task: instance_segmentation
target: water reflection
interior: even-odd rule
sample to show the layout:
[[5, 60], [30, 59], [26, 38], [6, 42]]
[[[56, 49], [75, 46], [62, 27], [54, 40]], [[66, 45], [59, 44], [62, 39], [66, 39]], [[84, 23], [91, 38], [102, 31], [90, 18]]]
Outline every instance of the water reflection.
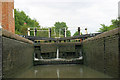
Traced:
[[36, 76], [38, 71], [39, 70], [34, 70], [35, 77], [38, 77]]
[[59, 71], [59, 69], [57, 69], [57, 78], [60, 78]]
[[110, 77], [104, 74], [94, 70], [83, 65], [43, 65], [39, 66], [35, 66], [30, 69], [29, 69], [25, 71], [24, 72], [24, 73], [18, 75], [17, 78], [110, 78]]

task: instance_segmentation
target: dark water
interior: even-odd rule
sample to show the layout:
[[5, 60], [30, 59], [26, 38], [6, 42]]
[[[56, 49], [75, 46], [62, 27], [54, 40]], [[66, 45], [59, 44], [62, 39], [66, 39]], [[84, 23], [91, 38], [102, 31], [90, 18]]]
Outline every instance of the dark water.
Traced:
[[83, 65], [42, 65], [40, 66], [34, 66], [31, 68], [25, 71], [21, 74], [18, 75], [17, 78], [109, 78], [111, 77], [104, 74], [94, 70]]

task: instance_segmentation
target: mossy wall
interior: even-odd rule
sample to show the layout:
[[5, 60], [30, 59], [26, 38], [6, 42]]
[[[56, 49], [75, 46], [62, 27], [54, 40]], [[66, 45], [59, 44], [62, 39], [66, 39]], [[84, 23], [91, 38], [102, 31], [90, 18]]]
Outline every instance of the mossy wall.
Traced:
[[14, 75], [20, 72], [25, 69], [30, 67], [33, 66], [33, 55], [34, 49], [32, 44], [30, 44], [26, 43], [11, 39], [4, 37], [2, 37], [3, 43], [3, 52], [2, 50], [3, 56], [3, 78], [14, 77]]
[[14, 34], [5, 30], [3, 30], [2, 33], [2, 38], [1, 36], [2, 42], [2, 74], [3, 76], [1, 77], [6, 78], [15, 78], [13, 77], [17, 75], [18, 72], [20, 74], [21, 73], [26, 69], [32, 67], [33, 65], [33, 59], [34, 47], [33, 42], [24, 38]]
[[84, 64], [94, 69], [104, 73], [113, 77], [120, 77], [120, 56], [119, 58], [120, 54], [119, 50], [120, 48], [120, 36], [119, 32], [120, 28], [118, 28], [111, 31], [107, 32], [106, 32], [95, 37], [84, 41], [83, 44], [83, 50], [84, 54], [83, 52], [84, 58]]

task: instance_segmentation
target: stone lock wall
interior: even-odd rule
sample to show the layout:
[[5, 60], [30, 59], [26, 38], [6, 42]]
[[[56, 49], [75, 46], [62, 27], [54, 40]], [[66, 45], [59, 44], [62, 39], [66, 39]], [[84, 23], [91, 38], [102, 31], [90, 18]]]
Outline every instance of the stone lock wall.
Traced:
[[[32, 42], [28, 40], [23, 38], [16, 35], [13, 35], [12, 33], [5, 31], [3, 31], [2, 44], [2, 50], [3, 64], [2, 62], [3, 66], [3, 71], [2, 75], [3, 73], [3, 78], [14, 78], [14, 76], [21, 72], [21, 74], [24, 70], [33, 66], [33, 59], [34, 47]], [[27, 41], [29, 42], [26, 42]]]
[[90, 39], [85, 40], [83, 43], [84, 64], [94, 69], [104, 73], [113, 77], [120, 77], [120, 65], [119, 63], [120, 59], [119, 54], [120, 56], [119, 48], [120, 50], [120, 43], [119, 45], [120, 40], [118, 39], [120, 39], [120, 35], [119, 32], [120, 28], [118, 28], [111, 31], [107, 32], [106, 32], [95, 37]]

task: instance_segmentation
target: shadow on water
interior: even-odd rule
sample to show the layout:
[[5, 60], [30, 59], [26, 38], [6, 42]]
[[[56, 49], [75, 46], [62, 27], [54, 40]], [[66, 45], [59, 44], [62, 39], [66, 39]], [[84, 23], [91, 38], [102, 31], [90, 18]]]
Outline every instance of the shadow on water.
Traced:
[[73, 65], [66, 64], [68, 65], [47, 65], [33, 66], [32, 68], [25, 71], [23, 72], [25, 73], [20, 74], [17, 76], [15, 77], [18, 78], [112, 78], [104, 74], [94, 70], [83, 65], [79, 65], [71, 64]]

